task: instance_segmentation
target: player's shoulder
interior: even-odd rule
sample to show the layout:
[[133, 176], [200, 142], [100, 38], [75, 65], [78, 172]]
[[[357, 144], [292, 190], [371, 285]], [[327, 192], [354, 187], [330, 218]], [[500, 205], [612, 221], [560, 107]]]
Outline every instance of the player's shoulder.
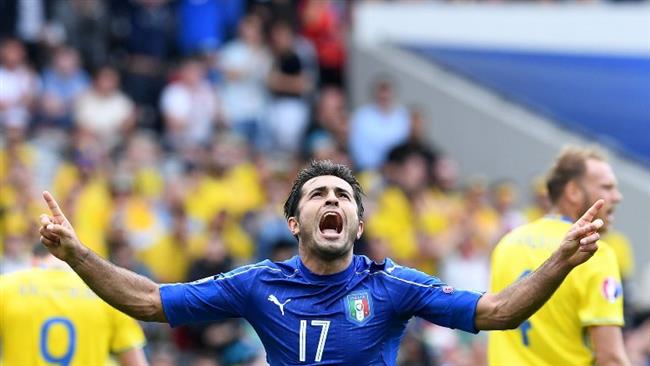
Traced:
[[215, 276], [215, 279], [241, 277], [247, 278], [265, 276], [280, 277], [290, 277], [295, 275], [297, 271], [297, 256], [281, 262], [273, 262], [267, 259], [259, 262], [239, 267], [227, 272]]
[[53, 288], [59, 289], [64, 288], [88, 288], [85, 284], [72, 270], [68, 270], [57, 268], [45, 268], [36, 267], [21, 270], [0, 276], [0, 291], [3, 296], [12, 296], [27, 289], [39, 292], [44, 290], [47, 294]]
[[514, 228], [503, 236], [502, 241], [511, 240], [516, 240], [519, 238], [540, 232], [549, 229], [549, 225], [554, 224], [545, 218], [539, 218], [539, 219], [529, 222]]
[[37, 281], [43, 277], [43, 270], [39, 268], [26, 268], [28, 269], [23, 269], [13, 272], [1, 275], [0, 278], [0, 284], [5, 287], [16, 285], [28, 281], [32, 282]]
[[519, 226], [506, 233], [499, 241], [496, 247], [497, 250], [504, 246], [521, 244], [522, 243], [537, 243], [538, 246], [540, 241], [556, 240], [554, 238], [562, 238], [570, 228], [571, 224], [564, 221], [546, 217], [543, 217], [533, 221]]
[[444, 285], [444, 283], [438, 278], [413, 268], [400, 265], [390, 258], [386, 258], [381, 262], [373, 262], [365, 256], [367, 271], [370, 275], [383, 281], [388, 284], [403, 286], [427, 287]]
[[12, 287], [15, 287], [18, 283], [22, 282], [26, 275], [27, 270], [22, 270], [14, 272], [0, 275], [0, 290], [4, 293], [5, 291], [9, 291]]

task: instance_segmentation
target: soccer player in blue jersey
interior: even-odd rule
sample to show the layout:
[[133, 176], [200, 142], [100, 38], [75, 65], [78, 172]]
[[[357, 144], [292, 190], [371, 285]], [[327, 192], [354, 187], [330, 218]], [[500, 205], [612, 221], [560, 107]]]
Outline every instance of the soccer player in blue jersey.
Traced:
[[82, 244], [52, 196], [44, 191], [44, 196], [53, 216], [41, 215], [41, 241], [57, 257], [67, 262], [92, 289], [107, 302], [123, 312], [141, 320], [169, 322], [172, 326], [242, 316], [256, 329], [266, 349], [268, 362], [272, 365], [395, 365], [400, 340], [407, 322], [412, 316], [418, 316], [437, 324], [474, 333], [491, 329], [513, 329], [540, 308], [572, 269], [590, 258], [597, 249], [598, 230], [603, 220], [592, 221], [603, 203], [600, 199], [573, 225], [557, 251], [533, 273], [500, 292], [494, 294], [455, 289], [436, 278], [413, 269], [400, 266], [389, 259], [377, 264], [363, 256], [353, 255], [353, 244], [362, 234], [364, 225], [361, 187], [348, 168], [328, 161], [313, 162], [299, 173], [285, 205], [288, 227], [299, 242], [299, 255], [284, 262], [265, 261], [190, 283], [160, 285], [102, 259]]

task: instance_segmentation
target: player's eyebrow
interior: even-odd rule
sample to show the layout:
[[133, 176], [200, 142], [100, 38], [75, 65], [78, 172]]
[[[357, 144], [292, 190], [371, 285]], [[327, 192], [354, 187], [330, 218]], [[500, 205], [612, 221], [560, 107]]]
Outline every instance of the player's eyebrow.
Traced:
[[[327, 191], [329, 187], [327, 186], [318, 186], [308, 191], [307, 194], [310, 194], [316, 192], [322, 192]], [[334, 188], [334, 192], [337, 193], [346, 193], [349, 195], [353, 194], [348, 190], [344, 188], [337, 186], [335, 187]]]
[[351, 192], [344, 188], [339, 187], [335, 187], [334, 191], [337, 193], [348, 193], [346, 194], [350, 195], [352, 194]]

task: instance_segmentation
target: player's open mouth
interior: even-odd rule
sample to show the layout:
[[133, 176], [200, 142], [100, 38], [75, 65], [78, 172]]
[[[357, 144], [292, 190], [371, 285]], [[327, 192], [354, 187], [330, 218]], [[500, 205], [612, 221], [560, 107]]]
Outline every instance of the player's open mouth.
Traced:
[[319, 230], [324, 234], [338, 234], [342, 232], [343, 226], [343, 220], [340, 214], [333, 212], [326, 212], [321, 218], [319, 222]]

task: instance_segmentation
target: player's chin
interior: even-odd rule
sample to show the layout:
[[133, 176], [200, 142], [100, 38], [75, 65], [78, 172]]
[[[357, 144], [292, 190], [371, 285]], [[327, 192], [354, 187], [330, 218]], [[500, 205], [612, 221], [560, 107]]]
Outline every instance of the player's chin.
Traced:
[[351, 246], [346, 244], [346, 243], [341, 237], [341, 240], [333, 241], [317, 241], [317, 250], [323, 258], [328, 259], [335, 259], [346, 255], [349, 250]]

